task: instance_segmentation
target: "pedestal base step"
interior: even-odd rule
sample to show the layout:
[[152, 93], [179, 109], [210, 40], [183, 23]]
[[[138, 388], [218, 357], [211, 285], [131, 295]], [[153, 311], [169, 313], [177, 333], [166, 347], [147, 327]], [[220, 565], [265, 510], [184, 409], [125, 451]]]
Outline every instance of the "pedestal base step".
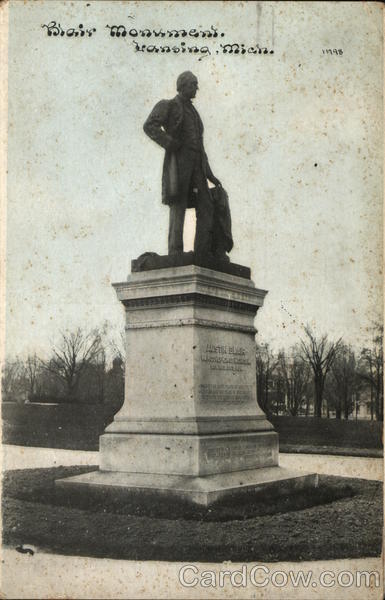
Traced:
[[149, 473], [163, 475], [172, 475], [188, 477], [204, 477], [215, 474], [278, 466], [278, 434], [273, 431], [258, 431], [229, 434], [205, 435], [176, 435], [141, 433], [105, 433], [100, 438], [100, 471], [135, 473]]
[[200, 477], [143, 473], [130, 473], [106, 471], [95, 471], [72, 477], [56, 480], [55, 484], [57, 489], [64, 492], [93, 494], [98, 495], [112, 494], [112, 496], [130, 494], [144, 494], [152, 496], [160, 495], [193, 503], [206, 506], [220, 500], [237, 498], [246, 494], [250, 494], [254, 501], [257, 496], [263, 498], [265, 494], [286, 495], [306, 489], [318, 487], [318, 475], [314, 473], [300, 473], [286, 469], [277, 466], [257, 469], [218, 474]]

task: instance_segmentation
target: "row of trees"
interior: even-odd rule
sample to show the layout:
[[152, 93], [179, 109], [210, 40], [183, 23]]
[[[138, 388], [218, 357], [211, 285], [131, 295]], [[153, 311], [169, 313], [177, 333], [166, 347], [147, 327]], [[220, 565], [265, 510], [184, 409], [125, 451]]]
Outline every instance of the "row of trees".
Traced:
[[[256, 355], [257, 398], [261, 407], [268, 415], [286, 413], [296, 416], [300, 414], [320, 416], [335, 414], [336, 418], [347, 418], [364, 403], [369, 405], [371, 419], [383, 420], [383, 359], [382, 328], [377, 325], [372, 346], [356, 351], [340, 339], [334, 342], [330, 341], [327, 335], [317, 337], [309, 327], [304, 328], [305, 334], [298, 344], [289, 349], [274, 354], [267, 344], [257, 344]], [[77, 402], [112, 403], [122, 404], [124, 392], [124, 377], [123, 338], [118, 343], [109, 341], [105, 328], [86, 332], [79, 328], [74, 331], [62, 333], [59, 342], [53, 348], [49, 359], [43, 360], [35, 354], [29, 356], [24, 360], [7, 361], [3, 370], [2, 387], [4, 401]]]
[[268, 414], [288, 413], [294, 416], [301, 414], [323, 417], [324, 412], [329, 417], [332, 411], [339, 420], [342, 416], [346, 419], [363, 404], [368, 404], [370, 408], [370, 417], [383, 421], [383, 357], [382, 328], [378, 324], [375, 328], [372, 346], [364, 348], [357, 352], [341, 339], [334, 342], [329, 340], [327, 335], [317, 337], [310, 327], [305, 327], [303, 339], [287, 351], [283, 350], [276, 354], [271, 351], [268, 344], [257, 344], [257, 395], [260, 406]]
[[[63, 332], [58, 342], [52, 349], [51, 356], [46, 360], [39, 358], [36, 353], [28, 356], [25, 360], [19, 358], [6, 361], [3, 371], [2, 384], [2, 393], [3, 401], [16, 401], [45, 402], [54, 401], [103, 403], [108, 402], [122, 402], [124, 390], [124, 364], [121, 347], [123, 346], [108, 342], [105, 329], [94, 329], [88, 332], [80, 328], [72, 332]], [[112, 355], [114, 360], [109, 359]]]

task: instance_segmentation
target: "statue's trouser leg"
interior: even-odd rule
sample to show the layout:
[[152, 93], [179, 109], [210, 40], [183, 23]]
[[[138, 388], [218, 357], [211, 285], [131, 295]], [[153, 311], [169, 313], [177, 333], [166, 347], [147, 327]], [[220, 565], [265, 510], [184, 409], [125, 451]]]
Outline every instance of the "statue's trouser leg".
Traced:
[[211, 253], [213, 226], [214, 205], [213, 200], [208, 187], [207, 180], [202, 169], [200, 169], [194, 172], [193, 181], [194, 184], [198, 189], [196, 205], [196, 232], [194, 246], [194, 251], [197, 255], [206, 256]]
[[169, 255], [183, 253], [183, 232], [185, 213], [187, 207], [190, 185], [192, 174], [195, 168], [195, 163], [197, 159], [196, 153], [184, 147], [182, 147], [177, 154], [178, 184], [179, 193], [177, 203], [170, 205], [169, 222], [168, 249]]
[[168, 249], [168, 253], [169, 255], [183, 252], [183, 231], [186, 207], [184, 202], [176, 204], [170, 205], [169, 222]]

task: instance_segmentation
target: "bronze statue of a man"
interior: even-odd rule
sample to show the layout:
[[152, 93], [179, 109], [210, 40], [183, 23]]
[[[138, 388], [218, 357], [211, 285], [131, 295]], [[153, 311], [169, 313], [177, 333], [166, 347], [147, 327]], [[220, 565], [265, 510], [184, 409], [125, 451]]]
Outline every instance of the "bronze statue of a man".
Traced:
[[218, 258], [227, 258], [224, 249], [217, 243], [213, 249], [213, 239], [215, 199], [209, 189], [207, 179], [220, 189], [221, 183], [212, 173], [203, 144], [203, 126], [201, 118], [191, 101], [195, 96], [198, 89], [198, 79], [193, 73], [185, 71], [177, 79], [177, 94], [172, 100], [162, 100], [156, 104], [143, 127], [146, 134], [166, 150], [163, 167], [162, 184], [162, 202], [170, 206], [170, 213], [168, 243], [168, 255], [183, 253], [183, 230], [186, 208], [196, 207], [196, 232], [194, 246], [195, 255], [199, 257], [211, 256], [214, 252]]

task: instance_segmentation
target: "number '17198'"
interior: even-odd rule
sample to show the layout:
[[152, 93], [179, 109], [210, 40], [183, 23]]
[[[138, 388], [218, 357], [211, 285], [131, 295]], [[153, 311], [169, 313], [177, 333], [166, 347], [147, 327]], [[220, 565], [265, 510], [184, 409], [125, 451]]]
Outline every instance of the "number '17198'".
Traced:
[[322, 49], [322, 53], [324, 54], [337, 55], [343, 55], [343, 50], [341, 49]]

